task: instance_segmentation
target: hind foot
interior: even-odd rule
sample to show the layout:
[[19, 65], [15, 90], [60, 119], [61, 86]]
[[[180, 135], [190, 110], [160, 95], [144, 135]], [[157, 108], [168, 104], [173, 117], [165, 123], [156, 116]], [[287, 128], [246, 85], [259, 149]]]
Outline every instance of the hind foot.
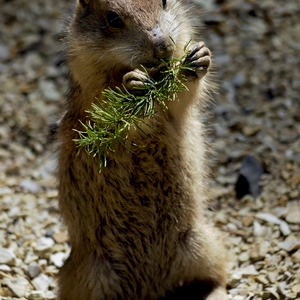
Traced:
[[196, 280], [188, 284], [184, 284], [173, 291], [168, 292], [165, 297], [164, 297], [159, 300], [227, 300], [228, 298], [226, 290], [222, 286], [215, 287], [213, 284]]

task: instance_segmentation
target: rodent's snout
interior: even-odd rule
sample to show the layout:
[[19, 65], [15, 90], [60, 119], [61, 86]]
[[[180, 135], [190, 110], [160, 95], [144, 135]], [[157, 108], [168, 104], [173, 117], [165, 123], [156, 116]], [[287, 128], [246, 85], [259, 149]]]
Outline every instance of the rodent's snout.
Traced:
[[172, 58], [173, 53], [174, 49], [173, 45], [171, 43], [169, 44], [159, 44], [157, 48], [155, 50], [155, 57], [161, 59], [166, 60], [166, 61]]
[[173, 53], [174, 49], [174, 45], [170, 37], [166, 36], [159, 25], [157, 25], [150, 31], [151, 35], [152, 41], [154, 45], [154, 57], [159, 59], [168, 60], [172, 58]]

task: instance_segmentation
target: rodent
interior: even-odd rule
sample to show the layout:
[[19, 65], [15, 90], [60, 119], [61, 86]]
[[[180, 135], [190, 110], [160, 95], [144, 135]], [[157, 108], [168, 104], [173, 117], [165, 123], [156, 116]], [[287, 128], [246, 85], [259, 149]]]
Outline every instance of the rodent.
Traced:
[[71, 248], [71, 253], [59, 273], [59, 300], [161, 299], [227, 299], [226, 287], [226, 252], [218, 232], [210, 225], [205, 216], [208, 192], [205, 132], [200, 116], [208, 97], [209, 82], [205, 76], [211, 64], [211, 52], [202, 42], [193, 45], [187, 58], [194, 70], [187, 74], [188, 91], [180, 93], [177, 100], [168, 102], [168, 110], [159, 110], [152, 120], [155, 130], [148, 127], [148, 135], [140, 134], [138, 130], [131, 133], [132, 142], [144, 147], [133, 147], [132, 151], [121, 146], [108, 160], [108, 165], [99, 172], [97, 158], [92, 158], [82, 150], [78, 155], [74, 141], [79, 135], [72, 129], [83, 130], [80, 121], [86, 121], [86, 111], [97, 98], [101, 100], [104, 88], [124, 85], [133, 91], [135, 86], [142, 86], [145, 78], [141, 65], [147, 68], [158, 67], [162, 60], [183, 56], [185, 45], [193, 40], [194, 32], [189, 20], [188, 9], [181, 1], [173, 0], [78, 0], [74, 15], [68, 27], [66, 41], [67, 64], [69, 68], [70, 84], [67, 110], [59, 124], [59, 205], [62, 217], [68, 229]]

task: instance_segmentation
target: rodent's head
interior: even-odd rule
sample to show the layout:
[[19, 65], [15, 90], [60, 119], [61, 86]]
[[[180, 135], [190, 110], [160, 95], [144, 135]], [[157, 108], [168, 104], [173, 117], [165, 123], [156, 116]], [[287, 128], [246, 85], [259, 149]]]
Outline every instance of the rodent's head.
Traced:
[[192, 31], [186, 11], [179, 0], [77, 0], [77, 5], [75, 15], [70, 26], [68, 55], [69, 53], [69, 61], [81, 60], [82, 64], [81, 68], [89, 64], [104, 70], [123, 68], [132, 69], [137, 68], [141, 65], [148, 68], [155, 67], [161, 63], [161, 59], [167, 60], [173, 56], [181, 56], [185, 44], [189, 42], [192, 37]]

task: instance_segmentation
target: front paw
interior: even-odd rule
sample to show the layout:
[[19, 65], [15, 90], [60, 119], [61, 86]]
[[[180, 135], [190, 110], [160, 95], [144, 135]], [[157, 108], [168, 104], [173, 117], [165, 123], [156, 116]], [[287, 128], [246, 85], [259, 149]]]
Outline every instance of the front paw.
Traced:
[[143, 95], [146, 91], [146, 87], [154, 84], [153, 82], [146, 73], [138, 69], [133, 70], [127, 73], [123, 76], [123, 84], [126, 89], [131, 93], [135, 95]]
[[207, 48], [203, 42], [199, 42], [199, 43], [195, 45], [191, 48], [190, 52], [184, 62], [184, 64], [188, 64], [192, 69], [193, 67], [194, 72], [189, 72], [189, 74], [195, 77], [201, 78], [207, 73], [209, 68], [211, 65], [211, 51]]

